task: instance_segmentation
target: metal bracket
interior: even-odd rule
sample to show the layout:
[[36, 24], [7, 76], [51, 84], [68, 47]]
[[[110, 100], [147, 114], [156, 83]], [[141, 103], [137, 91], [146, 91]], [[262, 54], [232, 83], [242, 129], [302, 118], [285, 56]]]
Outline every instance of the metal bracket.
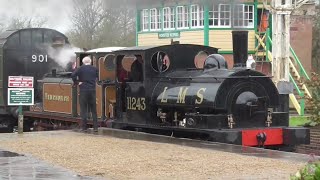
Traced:
[[271, 126], [272, 122], [272, 109], [271, 111], [269, 108], [266, 122], [266, 126], [269, 127]]
[[230, 114], [228, 116], [228, 127], [231, 129], [233, 129], [233, 127], [235, 124], [234, 119], [233, 121], [233, 116], [234, 115]]

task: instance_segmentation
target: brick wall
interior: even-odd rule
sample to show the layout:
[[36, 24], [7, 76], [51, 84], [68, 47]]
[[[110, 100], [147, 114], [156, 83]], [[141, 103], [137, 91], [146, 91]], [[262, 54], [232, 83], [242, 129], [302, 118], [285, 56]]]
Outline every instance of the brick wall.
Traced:
[[318, 126], [319, 127], [314, 127], [310, 128], [310, 144], [306, 145], [300, 145], [296, 147], [296, 151], [294, 152], [306, 154], [311, 154], [320, 155], [320, 127]]
[[291, 45], [298, 57], [309, 74], [312, 69], [312, 41], [313, 17], [315, 14], [315, 5], [313, 4], [306, 4], [308, 5], [304, 5], [298, 9], [293, 12], [291, 18], [291, 22], [290, 35]]
[[310, 74], [310, 73], [312, 69], [312, 60], [311, 62], [312, 54], [312, 28], [313, 24], [312, 19], [310, 16], [292, 16], [290, 32], [290, 38], [291, 42], [290, 42], [293, 49], [301, 62], [308, 73]]

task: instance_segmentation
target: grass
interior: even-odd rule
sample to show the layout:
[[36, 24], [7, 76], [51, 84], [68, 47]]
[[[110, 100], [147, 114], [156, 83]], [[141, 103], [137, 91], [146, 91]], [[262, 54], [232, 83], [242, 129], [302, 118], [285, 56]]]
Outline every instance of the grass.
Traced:
[[307, 116], [293, 116], [289, 118], [289, 126], [292, 127], [302, 126], [306, 124], [307, 123], [311, 122]]

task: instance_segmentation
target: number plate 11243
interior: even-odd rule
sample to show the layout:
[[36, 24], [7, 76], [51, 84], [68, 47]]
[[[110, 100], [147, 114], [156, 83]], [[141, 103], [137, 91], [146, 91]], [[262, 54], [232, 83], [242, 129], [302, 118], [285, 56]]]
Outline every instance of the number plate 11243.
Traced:
[[142, 111], [146, 109], [145, 98], [143, 97], [127, 97], [127, 109], [130, 110], [142, 110]]

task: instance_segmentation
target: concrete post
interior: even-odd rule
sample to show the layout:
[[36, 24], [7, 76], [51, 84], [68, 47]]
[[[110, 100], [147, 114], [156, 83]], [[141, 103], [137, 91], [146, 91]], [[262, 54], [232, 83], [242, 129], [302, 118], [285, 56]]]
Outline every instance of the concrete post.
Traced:
[[22, 106], [20, 105], [18, 109], [19, 114], [18, 117], [18, 134], [22, 134], [23, 132], [23, 121], [24, 123], [22, 111]]

